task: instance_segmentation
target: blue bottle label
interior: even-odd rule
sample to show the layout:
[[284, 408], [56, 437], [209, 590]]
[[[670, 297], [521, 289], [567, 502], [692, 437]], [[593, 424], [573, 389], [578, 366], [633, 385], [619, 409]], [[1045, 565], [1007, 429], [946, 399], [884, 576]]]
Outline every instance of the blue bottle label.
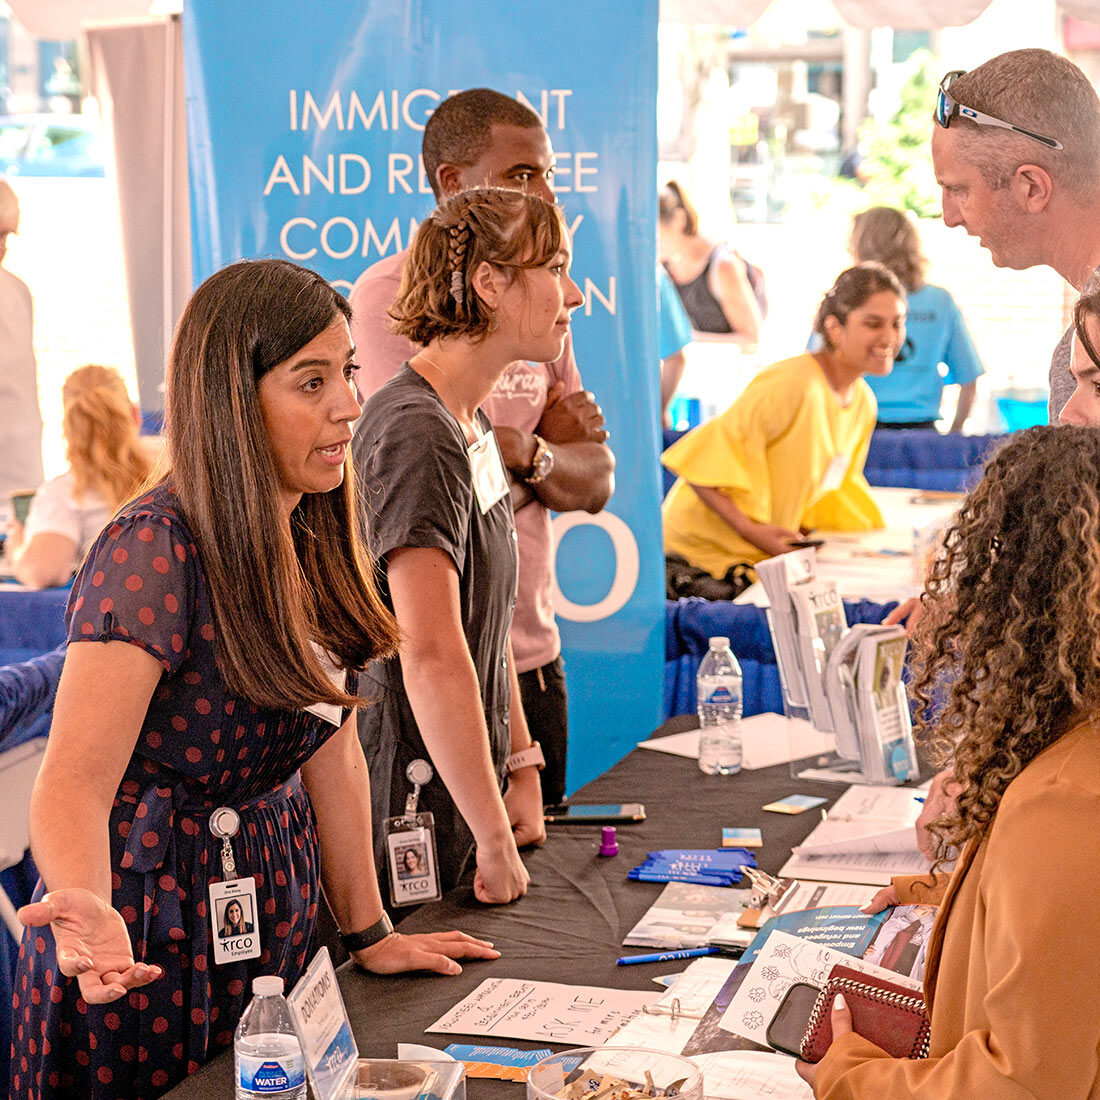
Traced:
[[300, 1087], [305, 1080], [303, 1060], [300, 1054], [293, 1056], [285, 1057], [280, 1061], [250, 1057], [246, 1055], [239, 1057], [241, 1087], [255, 1093], [276, 1093]]

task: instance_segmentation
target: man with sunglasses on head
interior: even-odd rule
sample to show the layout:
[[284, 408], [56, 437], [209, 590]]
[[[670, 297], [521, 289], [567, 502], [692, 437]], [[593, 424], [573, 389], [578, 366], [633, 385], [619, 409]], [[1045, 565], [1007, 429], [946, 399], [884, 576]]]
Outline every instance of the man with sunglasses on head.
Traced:
[[[1100, 99], [1085, 74], [1067, 59], [1043, 49], [1023, 49], [1000, 54], [973, 70], [949, 72], [940, 84], [934, 115], [932, 154], [937, 180], [942, 190], [943, 218], [948, 227], [962, 226], [988, 250], [995, 265], [1019, 270], [1046, 264], [1080, 291], [1100, 264]], [[1071, 367], [1074, 348], [1072, 324], [1055, 347], [1050, 368], [1049, 420], [1055, 424], [1078, 384]], [[936, 777], [916, 826], [918, 842], [927, 856], [931, 840], [924, 827], [950, 807], [955, 794], [946, 771]], [[905, 620], [910, 631], [922, 612], [918, 599], [904, 600], [885, 620], [888, 624]], [[1082, 398], [1076, 398], [1065, 422], [1076, 422]]]
[[[969, 72], [949, 72], [940, 85], [931, 148], [937, 180], [941, 187], [944, 222], [977, 236], [997, 266], [1021, 269], [1048, 264], [1079, 291], [1100, 263], [1100, 100], [1085, 74], [1068, 60], [1043, 49], [1024, 49], [1001, 54]], [[1049, 419], [1054, 423], [1076, 385], [1070, 370], [1071, 329], [1067, 330], [1055, 349], [1050, 370]]]

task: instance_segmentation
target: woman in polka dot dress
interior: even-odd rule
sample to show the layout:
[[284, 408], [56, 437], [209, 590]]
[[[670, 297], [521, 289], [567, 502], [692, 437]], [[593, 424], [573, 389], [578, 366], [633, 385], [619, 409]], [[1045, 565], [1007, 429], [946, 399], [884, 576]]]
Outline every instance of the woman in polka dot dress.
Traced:
[[[123, 508], [93, 546], [75, 582], [69, 609], [69, 644], [46, 755], [31, 807], [32, 846], [43, 879], [32, 902], [19, 912], [25, 925], [15, 989], [10, 1097], [150, 1098], [158, 1096], [229, 1044], [256, 974], [277, 974], [293, 985], [311, 956], [322, 868], [326, 897], [342, 930], [370, 930], [383, 914], [372, 857], [369, 783], [355, 728], [355, 668], [394, 651], [396, 627], [378, 597], [357, 534], [346, 450], [359, 409], [348, 383], [353, 366], [346, 301], [315, 274], [281, 261], [253, 261], [227, 267], [200, 286], [179, 323], [167, 378], [169, 470], [147, 494]], [[255, 881], [260, 957], [217, 966], [207, 887], [223, 878], [221, 843], [209, 831], [210, 814], [223, 805], [237, 810], [241, 828], [231, 841], [237, 874]], [[353, 955], [360, 965], [379, 972], [428, 969], [457, 974], [459, 957], [496, 957], [489, 944], [454, 932], [425, 936], [387, 935]]]

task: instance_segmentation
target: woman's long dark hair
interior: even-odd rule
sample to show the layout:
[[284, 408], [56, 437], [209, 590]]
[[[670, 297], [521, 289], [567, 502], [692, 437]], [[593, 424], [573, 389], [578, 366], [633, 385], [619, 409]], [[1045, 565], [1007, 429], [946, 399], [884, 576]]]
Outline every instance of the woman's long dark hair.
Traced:
[[223, 676], [235, 691], [257, 705], [297, 710], [321, 701], [348, 708], [360, 700], [333, 685], [311, 643], [327, 649], [344, 668], [362, 668], [369, 660], [395, 652], [397, 625], [377, 594], [372, 566], [363, 548], [351, 462], [346, 461], [342, 485], [328, 492], [303, 495], [288, 525], [279, 522], [278, 474], [258, 403], [257, 383], [269, 370], [291, 357], [339, 318], [351, 315], [346, 301], [319, 275], [284, 260], [237, 262], [209, 277], [192, 296], [177, 327], [166, 379], [166, 422], [169, 475], [200, 553], [218, 639], [217, 660]]
[[[937, 839], [937, 866], [967, 842], [986, 834], [1009, 783], [1041, 752], [1065, 734], [1073, 721], [1100, 708], [1100, 429], [1043, 426], [1016, 434], [992, 458], [979, 485], [971, 492], [950, 525], [926, 579], [926, 613], [914, 633], [913, 694], [918, 706], [918, 736], [930, 745], [935, 763], [953, 763], [955, 778], [962, 788], [954, 809], [930, 826]], [[933, 716], [933, 699], [942, 705]]]

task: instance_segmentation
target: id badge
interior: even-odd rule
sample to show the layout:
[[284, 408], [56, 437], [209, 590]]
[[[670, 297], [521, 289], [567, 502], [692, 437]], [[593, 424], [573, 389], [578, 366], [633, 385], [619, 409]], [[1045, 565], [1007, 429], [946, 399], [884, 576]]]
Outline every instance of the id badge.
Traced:
[[385, 823], [386, 851], [391, 902], [396, 907], [438, 900], [442, 896], [436, 858], [434, 815], [428, 811], [387, 819]]
[[488, 431], [468, 447], [468, 456], [475, 495], [482, 514], [486, 513], [507, 494], [509, 490], [507, 478], [493, 432]]
[[844, 454], [838, 454], [830, 462], [821, 481], [818, 492], [822, 495], [839, 489], [851, 464], [851, 456]]
[[209, 887], [209, 910], [211, 922], [215, 964], [222, 965], [259, 957], [261, 950], [255, 880], [252, 875], [227, 881], [211, 883]]

